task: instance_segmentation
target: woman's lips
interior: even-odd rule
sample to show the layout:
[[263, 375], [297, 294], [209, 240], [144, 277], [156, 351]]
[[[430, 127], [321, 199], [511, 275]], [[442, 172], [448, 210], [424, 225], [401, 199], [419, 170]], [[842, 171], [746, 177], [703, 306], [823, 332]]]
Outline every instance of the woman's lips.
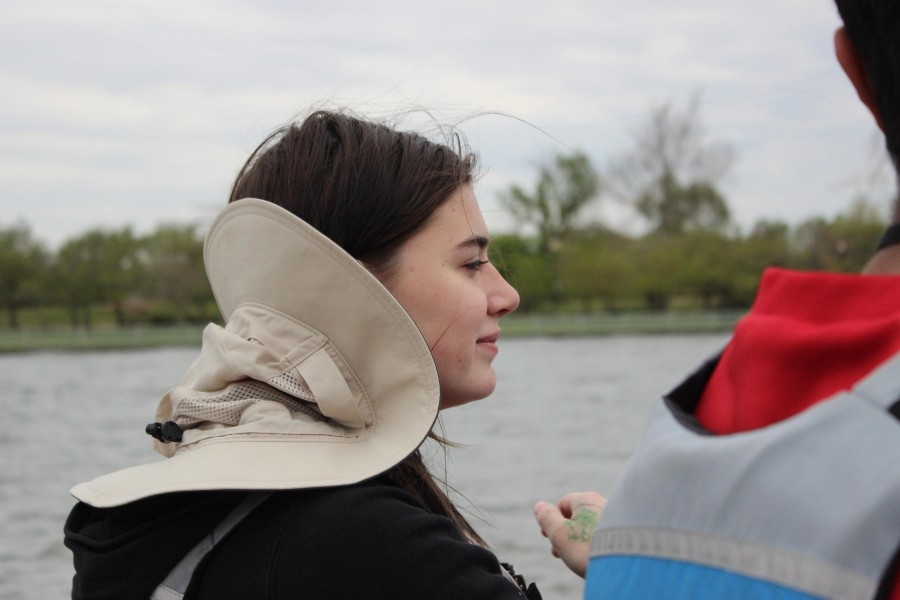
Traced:
[[476, 342], [479, 347], [491, 352], [491, 353], [496, 354], [499, 350], [497, 343], [500, 336], [499, 331], [492, 334], [479, 338]]

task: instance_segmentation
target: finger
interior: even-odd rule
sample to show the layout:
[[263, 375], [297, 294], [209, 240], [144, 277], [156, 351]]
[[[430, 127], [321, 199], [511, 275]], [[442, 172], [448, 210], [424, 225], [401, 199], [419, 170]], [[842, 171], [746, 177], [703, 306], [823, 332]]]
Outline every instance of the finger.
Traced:
[[555, 505], [541, 501], [534, 506], [534, 513], [536, 520], [540, 527], [545, 537], [549, 537], [558, 528], [563, 525], [566, 519]]
[[[558, 512], [558, 510], [553, 504], [542, 501], [535, 504], [534, 509], [535, 517], [541, 529], [541, 533], [543, 537], [550, 539], [549, 531], [554, 531], [554, 528], [566, 521]], [[551, 555], [557, 559], [561, 557], [551, 542]]]
[[558, 504], [560, 510], [563, 515], [570, 518], [581, 506], [589, 507], [601, 513], [606, 504], [606, 498], [595, 492], [576, 492], [565, 495]]
[[573, 510], [572, 504], [573, 502], [573, 497], [576, 494], [568, 494], [561, 498], [557, 505], [562, 514], [567, 518], [571, 517]]

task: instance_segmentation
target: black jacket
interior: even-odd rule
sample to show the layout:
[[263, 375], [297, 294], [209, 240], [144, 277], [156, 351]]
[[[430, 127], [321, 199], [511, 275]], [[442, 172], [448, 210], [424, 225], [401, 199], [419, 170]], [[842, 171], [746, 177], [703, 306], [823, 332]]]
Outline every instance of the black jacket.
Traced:
[[[494, 554], [463, 539], [449, 520], [429, 512], [420, 502], [382, 477], [351, 486], [277, 492], [265, 501], [202, 561], [184, 600], [277, 599], [464, 599], [521, 600], [526, 597], [504, 574]], [[65, 527], [65, 544], [73, 551], [76, 573], [73, 583], [72, 600], [145, 600], [180, 559], [221, 521], [247, 493], [218, 491], [166, 494], [114, 508], [99, 509], [80, 503], [73, 508]]]

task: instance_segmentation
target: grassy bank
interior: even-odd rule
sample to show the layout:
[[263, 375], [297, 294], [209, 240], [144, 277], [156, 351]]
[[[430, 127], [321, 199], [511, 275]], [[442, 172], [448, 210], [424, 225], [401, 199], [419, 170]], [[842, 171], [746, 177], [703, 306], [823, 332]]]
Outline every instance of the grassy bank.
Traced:
[[[681, 334], [723, 332], [729, 332], [742, 313], [729, 311], [693, 312], [672, 312], [662, 313], [578, 314], [536, 315], [515, 314], [503, 319], [503, 337], [576, 336], [630, 334]], [[18, 331], [0, 330], [0, 352], [44, 351], [49, 350], [109, 350], [133, 348], [170, 347], [200, 347], [202, 326], [146, 327], [117, 328], [107, 325], [87, 331], [66, 328], [24, 327]]]
[[57, 350], [109, 350], [135, 348], [171, 347], [187, 346], [200, 347], [203, 327], [193, 326], [177, 326], [175, 327], [140, 327], [119, 329], [115, 328], [96, 328], [89, 331], [65, 329], [31, 329], [23, 328], [18, 331], [0, 330], [0, 353], [9, 352]]

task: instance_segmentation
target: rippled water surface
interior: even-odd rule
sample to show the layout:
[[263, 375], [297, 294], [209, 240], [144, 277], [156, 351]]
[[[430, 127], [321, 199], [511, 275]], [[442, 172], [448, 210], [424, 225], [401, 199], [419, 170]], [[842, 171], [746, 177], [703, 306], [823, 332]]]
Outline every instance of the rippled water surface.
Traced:
[[[641, 432], [652, 401], [697, 363], [724, 345], [725, 335], [503, 340], [496, 363], [498, 390], [486, 400], [447, 411], [442, 418], [446, 437], [465, 446], [450, 451], [445, 464], [449, 480], [464, 497], [477, 529], [491, 542], [499, 556], [541, 587], [545, 600], [581, 597], [581, 582], [552, 557], [531, 516], [531, 507], [537, 499], [554, 500], [566, 492], [581, 489], [609, 490]], [[62, 544], [62, 525], [73, 502], [67, 491], [73, 484], [115, 469], [157, 459], [142, 428], [152, 419], [158, 396], [177, 382], [198, 351], [189, 348], [141, 351], [93, 353], [45, 353], [0, 356], [0, 396], [4, 413], [0, 440], [0, 600], [68, 598], [72, 573], [71, 556]], [[444, 470], [441, 450], [431, 446], [427, 452], [438, 469]]]

